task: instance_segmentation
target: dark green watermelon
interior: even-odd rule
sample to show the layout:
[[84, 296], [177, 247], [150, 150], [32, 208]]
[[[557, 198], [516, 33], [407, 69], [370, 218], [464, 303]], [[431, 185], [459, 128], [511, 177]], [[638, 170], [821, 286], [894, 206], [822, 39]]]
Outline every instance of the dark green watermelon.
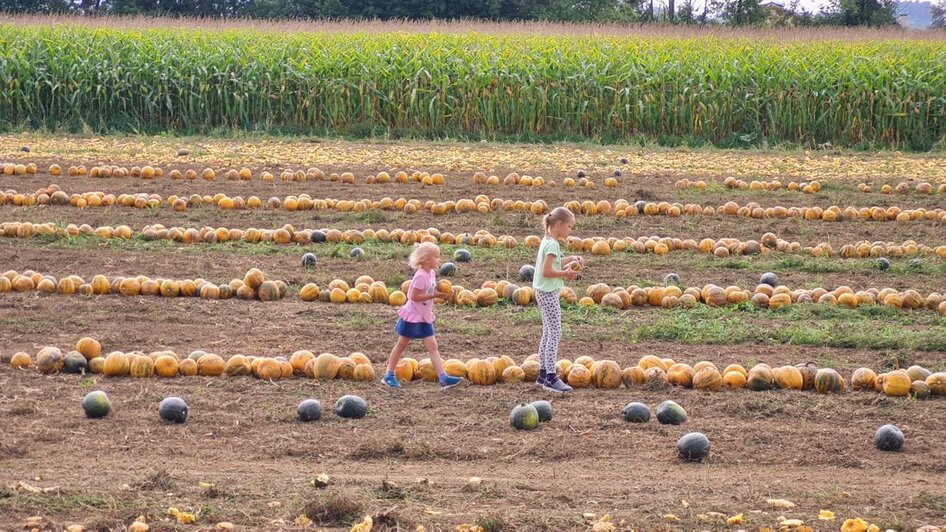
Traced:
[[642, 403], [636, 402], [631, 402], [626, 405], [623, 411], [623, 415], [626, 422], [639, 423], [643, 423], [648, 422], [651, 418], [651, 412], [648, 406]]
[[362, 418], [366, 415], [368, 407], [367, 402], [361, 397], [350, 395], [345, 395], [337, 400], [335, 407], [335, 411], [336, 415], [343, 418], [354, 419]]
[[188, 408], [185, 402], [181, 398], [172, 396], [162, 400], [159, 405], [159, 415], [163, 421], [178, 423], [183, 423], [187, 420]]
[[532, 403], [531, 404], [538, 412], [540, 422], [547, 422], [551, 420], [553, 414], [552, 407], [551, 403], [545, 400], [539, 400]]
[[530, 404], [522, 404], [513, 408], [510, 415], [510, 422], [513, 428], [520, 430], [532, 430], [538, 427], [540, 422], [539, 414], [536, 408]]
[[87, 394], [82, 401], [82, 406], [87, 417], [92, 418], [101, 418], [107, 416], [110, 412], [111, 407], [110, 402], [104, 391], [94, 391]]
[[709, 440], [703, 433], [695, 432], [686, 434], [677, 441], [677, 449], [680, 456], [684, 460], [693, 462], [697, 461], [701, 461], [709, 455], [711, 445]]
[[883, 451], [899, 451], [902, 447], [905, 441], [904, 435], [899, 428], [891, 424], [882, 425], [876, 432], [874, 441], [877, 448]]
[[456, 250], [454, 254], [455, 260], [459, 262], [470, 262], [471, 258], [471, 254], [468, 250], [460, 248]]
[[668, 400], [659, 405], [656, 412], [656, 417], [659, 422], [663, 424], [679, 425], [687, 421], [687, 412], [679, 405], [672, 401]]
[[526, 264], [522, 266], [519, 271], [519, 277], [521, 281], [526, 282], [532, 282], [534, 276], [535, 270], [534, 266]]
[[321, 416], [321, 405], [319, 401], [314, 399], [308, 399], [303, 401], [298, 405], [297, 414], [300, 421], [306, 422], [319, 420]]

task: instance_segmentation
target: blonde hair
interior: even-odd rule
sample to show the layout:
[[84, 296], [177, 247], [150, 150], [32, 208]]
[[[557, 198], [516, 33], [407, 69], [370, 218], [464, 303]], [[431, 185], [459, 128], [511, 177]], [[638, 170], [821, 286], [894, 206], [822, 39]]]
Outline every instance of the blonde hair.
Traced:
[[439, 250], [439, 247], [435, 244], [431, 242], [423, 242], [415, 247], [408, 259], [409, 264], [414, 270], [419, 269], [422, 263], [429, 257]]
[[548, 233], [553, 225], [562, 222], [574, 221], [575, 217], [571, 210], [564, 207], [557, 207], [543, 217], [543, 221], [546, 233]]

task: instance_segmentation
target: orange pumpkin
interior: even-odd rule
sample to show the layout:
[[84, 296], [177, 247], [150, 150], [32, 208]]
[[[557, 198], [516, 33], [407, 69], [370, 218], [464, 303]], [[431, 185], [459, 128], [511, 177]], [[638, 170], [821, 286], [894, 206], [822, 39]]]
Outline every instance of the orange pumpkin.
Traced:
[[693, 367], [694, 372], [698, 372], [703, 369], [709, 367], [718, 371], [718, 368], [712, 362], [706, 361], [701, 361], [696, 363]]
[[204, 376], [209, 376], [214, 377], [222, 375], [225, 371], [226, 365], [222, 358], [215, 354], [205, 354], [198, 359], [198, 374]]
[[695, 373], [692, 379], [692, 385], [694, 389], [702, 390], [717, 391], [722, 387], [723, 382], [722, 377], [717, 370], [713, 367], [706, 366]]
[[592, 377], [595, 387], [606, 389], [614, 389], [620, 387], [622, 383], [622, 371], [619, 365], [615, 362], [611, 360], [604, 360], [596, 363], [593, 368]]
[[765, 364], [757, 364], [748, 372], [746, 382], [746, 387], [751, 390], [756, 391], [762, 391], [771, 389], [775, 383], [775, 378], [770, 367]]
[[11, 357], [10, 364], [13, 369], [26, 369], [32, 366], [32, 361], [28, 354], [22, 352], [18, 352]]
[[747, 376], [748, 374], [747, 370], [742, 366], [738, 364], [730, 364], [723, 370], [722, 374], [724, 375], [732, 371], [736, 371], [740, 373], [744, 376]]
[[485, 360], [473, 359], [467, 365], [467, 376], [471, 383], [478, 385], [490, 385], [495, 384], [497, 378], [494, 366]]
[[645, 378], [648, 385], [667, 385], [669, 384], [666, 372], [659, 367], [651, 367], [644, 371]]
[[134, 378], [149, 378], [153, 376], [154, 370], [153, 360], [147, 356], [140, 355], [132, 358], [129, 367], [129, 374]]
[[256, 373], [257, 378], [264, 380], [274, 381], [282, 378], [282, 369], [279, 362], [275, 359], [266, 357], [267, 358], [262, 358], [257, 368]]
[[871, 368], [862, 367], [854, 371], [851, 378], [852, 389], [859, 391], [873, 391], [876, 389], [877, 381], [877, 375]]
[[181, 376], [195, 376], [198, 370], [198, 366], [197, 361], [189, 358], [181, 361], [179, 364], [178, 370]]
[[307, 375], [305, 369], [309, 361], [314, 359], [315, 355], [309, 351], [305, 350], [298, 350], [291, 355], [289, 360], [291, 367], [292, 365], [294, 375], [301, 376]]
[[88, 362], [88, 369], [89, 373], [94, 374], [102, 374], [104, 370], [105, 361], [104, 357], [96, 357]]
[[89, 337], [84, 337], [77, 342], [75, 349], [77, 351], [81, 354], [88, 360], [101, 356], [101, 344], [96, 339]]
[[161, 377], [168, 378], [172, 378], [177, 376], [179, 368], [179, 362], [174, 356], [168, 355], [159, 355], [154, 362], [154, 373]]
[[349, 355], [350, 359], [354, 361], [356, 365], [367, 364], [371, 364], [371, 360], [367, 356], [362, 353], [358, 352], [354, 352]]
[[695, 373], [692, 367], [687, 364], [679, 363], [681, 364], [675, 364], [667, 370], [667, 379], [670, 384], [687, 388], [691, 388], [693, 384], [692, 381]]
[[592, 370], [593, 366], [595, 362], [593, 358], [589, 356], [585, 355], [586, 356], [580, 356], [574, 360], [574, 364], [580, 364], [585, 366], [589, 371]]
[[668, 370], [668, 366], [665, 366], [661, 358], [654, 355], [645, 355], [639, 361], [638, 365], [641, 369], [646, 370], [652, 367], [657, 367], [664, 371]]
[[414, 380], [422, 380], [426, 382], [435, 382], [439, 379], [437, 373], [430, 359], [424, 359], [420, 361], [414, 371]]
[[413, 380], [414, 370], [410, 360], [406, 359], [402, 359], [397, 362], [395, 369], [395, 375], [398, 381], [407, 382]]
[[926, 380], [926, 383], [929, 387], [932, 395], [937, 396], [946, 396], [946, 372], [939, 372], [931, 374]]
[[512, 360], [508, 357], [504, 356], [505, 357], [500, 357], [494, 358], [490, 361], [494, 368], [497, 377], [501, 377], [504, 370], [508, 367], [514, 364]]
[[258, 289], [265, 281], [265, 277], [262, 271], [257, 268], [253, 268], [245, 273], [243, 280], [244, 284], [248, 286], [254, 290]]
[[567, 381], [569, 385], [575, 388], [586, 388], [592, 383], [592, 372], [582, 364], [576, 362], [570, 369]]
[[741, 389], [746, 387], [747, 379], [747, 375], [737, 371], [729, 371], [724, 374], [722, 378], [722, 386], [731, 389]]
[[358, 364], [349, 357], [340, 357], [338, 369], [336, 373], [335, 379], [346, 380], [354, 380], [354, 372], [355, 368]]

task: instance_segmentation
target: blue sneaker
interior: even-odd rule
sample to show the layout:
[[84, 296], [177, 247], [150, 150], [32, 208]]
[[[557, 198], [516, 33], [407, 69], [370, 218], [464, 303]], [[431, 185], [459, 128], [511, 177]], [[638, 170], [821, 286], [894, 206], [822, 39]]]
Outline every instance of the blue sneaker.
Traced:
[[463, 380], [463, 378], [446, 375], [439, 378], [439, 382], [442, 390], [445, 390], [456, 386], [460, 384]]
[[385, 375], [382, 380], [383, 383], [390, 388], [402, 388], [396, 376], [392, 374], [389, 375]]

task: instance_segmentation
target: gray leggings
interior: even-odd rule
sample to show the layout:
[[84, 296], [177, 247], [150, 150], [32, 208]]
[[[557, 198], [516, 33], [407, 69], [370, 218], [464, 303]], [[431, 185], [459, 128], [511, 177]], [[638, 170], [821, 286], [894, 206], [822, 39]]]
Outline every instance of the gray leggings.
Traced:
[[539, 349], [541, 369], [548, 373], [555, 373], [558, 355], [558, 349], [562, 334], [560, 297], [558, 292], [547, 292], [536, 289], [535, 294], [542, 320], [543, 328]]

